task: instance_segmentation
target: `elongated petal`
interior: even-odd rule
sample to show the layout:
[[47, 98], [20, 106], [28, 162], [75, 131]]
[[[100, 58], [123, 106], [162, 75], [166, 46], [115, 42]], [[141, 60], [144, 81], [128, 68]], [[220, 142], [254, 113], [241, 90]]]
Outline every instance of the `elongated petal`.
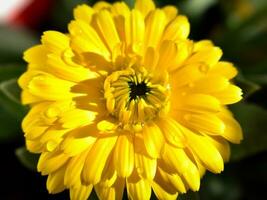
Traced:
[[93, 188], [93, 185], [86, 186], [82, 185], [77, 185], [79, 186], [74, 186], [70, 188], [70, 199], [73, 200], [87, 200], [89, 197]]
[[177, 147], [184, 147], [186, 142], [185, 137], [183, 134], [179, 124], [174, 120], [171, 118], [166, 118], [168, 119], [162, 118], [159, 123], [159, 125], [167, 141], [171, 144]]
[[95, 188], [97, 194], [99, 198], [99, 199], [103, 200], [108, 199], [106, 200], [117, 199], [122, 199], [124, 189], [125, 185], [125, 180], [121, 178], [117, 178], [117, 179], [114, 184], [110, 187], [104, 187], [100, 184], [96, 185]]
[[118, 176], [124, 177], [128, 177], [132, 172], [134, 167], [134, 149], [133, 145], [132, 136], [130, 135], [121, 134], [118, 138], [114, 150], [113, 156], [115, 168], [118, 174]]
[[187, 130], [188, 143], [189, 143], [191, 149], [196, 153], [207, 169], [215, 173], [219, 173], [224, 170], [223, 160], [221, 155], [214, 145], [204, 136], [202, 136], [198, 134], [192, 133], [191, 131]]
[[87, 185], [90, 184], [95, 184], [99, 182], [100, 181], [102, 172], [109, 156], [110, 155], [113, 148], [118, 137], [114, 136], [113, 137], [99, 138], [93, 146], [87, 155], [83, 169], [81, 179], [82, 177], [82, 182]]
[[143, 129], [144, 144], [149, 155], [153, 158], [159, 157], [161, 150], [163, 146], [164, 140], [162, 133], [158, 126], [154, 123], [149, 123], [151, 124], [146, 124], [146, 125]]
[[189, 158], [186, 154], [183, 149], [177, 148], [175, 148], [169, 145], [165, 145], [164, 147], [164, 151], [162, 156], [166, 163], [175, 168], [175, 169], [186, 181], [189, 186], [193, 191], [197, 191], [199, 189], [200, 185], [200, 176], [196, 166], [194, 164]]
[[64, 166], [58, 170], [50, 174], [49, 174], [46, 185], [49, 193], [53, 194], [61, 192], [65, 189], [64, 180], [64, 176], [66, 167]]
[[136, 172], [132, 174], [132, 176], [127, 178], [126, 181], [127, 188], [127, 192], [129, 199], [134, 200], [136, 199], [141, 200], [149, 200], [151, 195], [151, 187], [148, 181], [144, 179], [138, 177], [137, 173]]
[[143, 15], [145, 18], [147, 14], [151, 11], [155, 9], [155, 5], [153, 1], [151, 0], [136, 0], [135, 3], [135, 9], [139, 10]]

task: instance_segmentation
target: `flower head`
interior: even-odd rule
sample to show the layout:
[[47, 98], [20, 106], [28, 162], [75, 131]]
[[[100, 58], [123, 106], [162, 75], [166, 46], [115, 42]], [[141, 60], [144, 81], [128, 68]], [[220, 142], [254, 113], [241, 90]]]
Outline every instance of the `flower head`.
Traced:
[[189, 31], [189, 22], [185, 16], [179, 15], [176, 7], [168, 6], [157, 10], [152, 0], [137, 0], [134, 9], [130, 10], [124, 2], [109, 4], [101, 1], [92, 7], [85, 5], [78, 6], [74, 11], [74, 19], [68, 26], [69, 33], [65, 34], [54, 31], [48, 31], [44, 33], [41, 44], [33, 47], [25, 52], [24, 58], [28, 63], [28, 70], [19, 78], [19, 83], [23, 90], [22, 97], [23, 104], [30, 104], [31, 110], [24, 119], [22, 125], [25, 135], [28, 150], [41, 154], [38, 164], [38, 170], [44, 175], [48, 175], [47, 188], [50, 193], [57, 193], [69, 188], [71, 199], [87, 199], [93, 187], [100, 199], [121, 199], [125, 187], [130, 199], [149, 199], [152, 189], [159, 199], [175, 199], [179, 193], [184, 193], [189, 189], [195, 191], [199, 189], [201, 177], [206, 170], [219, 174], [223, 169], [224, 161], [228, 161], [230, 152], [228, 142], [239, 143], [242, 138], [241, 129], [226, 106], [241, 100], [241, 90], [230, 81], [238, 73], [231, 63], [220, 61], [222, 51], [207, 40], [196, 42], [188, 39]]

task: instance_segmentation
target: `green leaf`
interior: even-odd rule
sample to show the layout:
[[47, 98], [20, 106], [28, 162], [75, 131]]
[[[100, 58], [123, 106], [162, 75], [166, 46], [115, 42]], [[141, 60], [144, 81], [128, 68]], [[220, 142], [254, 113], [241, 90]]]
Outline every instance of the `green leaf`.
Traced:
[[15, 153], [20, 162], [27, 168], [31, 170], [36, 171], [37, 169], [37, 165], [39, 157], [39, 154], [36, 154], [30, 153], [25, 147], [21, 147], [17, 149], [16, 148]]
[[17, 83], [17, 79], [13, 78], [15, 79], [9, 79], [11, 80], [4, 81], [0, 83], [0, 91], [4, 93], [3, 94], [7, 96], [10, 100], [16, 103], [20, 104], [20, 96], [21, 90], [18, 85]]
[[207, 9], [218, 2], [218, 0], [186, 0], [188, 1], [183, 1], [179, 6], [185, 13], [193, 18], [197, 18], [202, 17], [202, 16]]
[[[20, 130], [21, 125], [21, 121], [27, 112], [28, 108], [20, 104], [20, 89], [17, 84], [17, 79], [13, 76], [18, 76], [22, 72], [21, 68], [16, 67], [12, 64], [10, 67], [4, 66], [6, 67], [0, 67], [0, 80], [3, 80], [0, 83], [0, 139], [1, 142], [9, 140], [9, 141], [17, 138], [22, 137], [21, 128]], [[13, 78], [9, 80], [4, 80], [7, 78]]]
[[260, 85], [257, 84], [251, 81], [246, 79], [244, 76], [240, 75], [236, 78], [236, 84], [241, 88], [243, 92], [243, 96], [245, 99], [250, 96], [261, 88]]
[[243, 130], [244, 138], [240, 145], [232, 145], [232, 153], [231, 160], [234, 161], [240, 160], [246, 157], [251, 156], [263, 151], [267, 151], [267, 110], [266, 110], [255, 104], [244, 103], [240, 103], [232, 106], [231, 107], [235, 117], [240, 124]]
[[38, 41], [36, 37], [31, 33], [27, 30], [20, 28], [10, 27], [0, 26], [0, 36], [1, 40], [0, 45], [0, 62], [6, 62], [12, 60], [13, 62], [16, 61], [21, 61], [23, 51], [32, 46], [38, 43]]

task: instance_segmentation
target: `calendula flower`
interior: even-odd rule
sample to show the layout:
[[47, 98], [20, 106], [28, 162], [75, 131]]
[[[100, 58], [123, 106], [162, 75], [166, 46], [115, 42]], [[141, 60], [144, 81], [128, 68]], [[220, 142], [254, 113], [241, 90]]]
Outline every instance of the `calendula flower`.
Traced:
[[85, 5], [78, 6], [74, 11], [74, 20], [70, 22], [67, 34], [54, 31], [46, 31], [42, 37], [41, 44], [33, 47], [25, 52], [24, 58], [28, 63], [28, 70], [20, 77], [19, 82], [22, 89], [22, 103], [30, 105], [31, 109], [22, 122], [22, 126], [25, 133], [26, 145], [29, 151], [41, 154], [38, 164], [38, 171], [47, 176], [47, 188], [50, 193], [57, 193], [66, 189], [70, 189], [70, 199], [86, 200], [94, 187], [99, 199], [121, 199], [126, 187], [128, 198], [137, 200], [150, 198], [152, 190], [159, 199], [176, 199], [179, 193], [184, 193], [189, 189], [196, 191], [200, 188], [200, 179], [206, 170], [216, 173], [220, 173], [229, 157], [230, 150], [228, 142], [239, 143], [242, 138], [241, 129], [226, 106], [238, 102], [241, 98], [242, 91], [230, 81], [238, 73], [231, 63], [220, 61], [223, 51], [207, 40], [196, 42], [188, 39], [190, 25], [186, 17], [178, 14], [177, 9], [171, 5], [157, 10], [152, 0], [137, 0], [131, 11], [124, 2], [112, 3], [99, 2], [92, 7]]

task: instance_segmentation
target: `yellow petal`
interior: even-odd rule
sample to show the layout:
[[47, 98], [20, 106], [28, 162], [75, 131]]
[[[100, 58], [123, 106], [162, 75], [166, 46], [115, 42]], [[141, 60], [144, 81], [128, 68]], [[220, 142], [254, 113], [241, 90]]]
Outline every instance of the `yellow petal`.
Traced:
[[129, 8], [125, 2], [116, 2], [112, 5], [111, 12], [115, 15], [120, 15], [125, 16], [129, 14], [130, 13], [130, 9]]
[[154, 48], [150, 47], [148, 48], [147, 48], [144, 58], [144, 64], [147, 69], [151, 72], [154, 72], [155, 70], [155, 68], [158, 62], [159, 56], [158, 52], [156, 52], [156, 50]]
[[237, 144], [241, 143], [240, 142], [243, 138], [242, 130], [239, 124], [231, 115], [230, 111], [223, 110], [225, 111], [218, 114], [218, 115], [223, 122], [224, 122], [225, 126], [225, 131], [220, 135], [223, 137], [233, 143]]
[[141, 154], [135, 152], [135, 165], [137, 172], [142, 178], [150, 180], [154, 180], [153, 179], [156, 173], [157, 164], [157, 160], [155, 159], [149, 158], [148, 156]]
[[192, 51], [196, 52], [206, 49], [210, 48], [214, 46], [212, 42], [213, 41], [207, 40], [200, 40], [202, 41], [195, 42], [194, 45], [194, 50]]
[[[44, 45], [37, 45], [28, 49], [24, 52], [23, 59], [27, 62], [31, 64], [30, 66], [34, 66], [39, 67], [44, 66], [42, 65], [46, 62], [47, 54], [48, 53], [47, 50]], [[38, 64], [36, 65], [31, 65], [33, 64]]]
[[116, 182], [110, 187], [104, 187], [99, 184], [95, 185], [95, 188], [98, 198], [102, 200], [102, 199], [105, 200], [122, 199], [124, 188], [124, 186], [125, 180], [121, 178], [117, 178]]
[[236, 76], [238, 72], [236, 68], [234, 67], [232, 63], [228, 62], [223, 62], [221, 61], [219, 62], [215, 65], [213, 67], [210, 72], [212, 74], [219, 74], [227, 78], [227, 79], [231, 79], [235, 77]]
[[202, 131], [206, 132], [210, 134], [214, 134], [217, 135], [222, 134], [225, 130], [225, 126], [222, 120], [220, 120], [220, 118], [213, 114], [208, 114], [205, 113], [201, 114], [187, 114], [184, 116], [185, 122], [187, 125], [187, 127], [191, 127], [193, 129], [201, 132]]
[[74, 94], [71, 94], [70, 89], [74, 84], [68, 81], [63, 80], [55, 77], [51, 75], [46, 74], [42, 72], [37, 72], [29, 71], [23, 74], [21, 78], [28, 75], [32, 77], [30, 81], [28, 83], [28, 88], [31, 93], [32, 94], [43, 99], [48, 100], [64, 100], [70, 98], [74, 96]]
[[41, 40], [43, 45], [47, 48], [48, 51], [57, 54], [59, 54], [68, 47], [69, 47], [69, 37], [66, 35], [62, 33], [55, 31], [48, 31], [44, 32]]
[[132, 137], [129, 133], [124, 133], [126, 134], [121, 133], [117, 140], [116, 145], [114, 149], [113, 157], [115, 168], [118, 174], [118, 176], [123, 177], [128, 177], [132, 173], [134, 166], [134, 151]]
[[83, 21], [79, 20], [77, 20], [71, 22], [68, 27], [70, 33], [72, 37], [71, 42], [71, 47], [76, 51], [80, 53], [85, 52], [91, 52], [96, 53], [103, 56], [107, 59], [110, 55], [110, 54], [103, 42], [94, 28], [88, 24]]
[[207, 94], [220, 91], [226, 89], [229, 85], [230, 84], [228, 80], [224, 77], [219, 75], [208, 75], [196, 81], [189, 86], [193, 93], [203, 93]]
[[144, 142], [146, 149], [148, 153], [152, 158], [156, 158], [160, 156], [160, 153], [164, 143], [164, 139], [160, 129], [159, 128], [155, 123], [148, 123], [144, 126], [143, 130], [143, 134]]
[[184, 147], [186, 142], [185, 138], [179, 124], [174, 120], [171, 118], [161, 118], [159, 122], [159, 126], [161, 129], [167, 141], [171, 144], [177, 147]]
[[129, 199], [134, 200], [138, 199], [139, 200], [149, 200], [151, 195], [151, 187], [148, 181], [139, 177], [138, 176], [136, 172], [131, 175], [131, 176], [126, 179], [127, 188], [127, 192]]
[[220, 59], [222, 55], [222, 50], [218, 47], [211, 47], [209, 48], [205, 48], [205, 49], [198, 52], [197, 52], [190, 57], [186, 62], [187, 64], [194, 63], [204, 63], [209, 66], [211, 67], [215, 65]]
[[152, 11], [147, 17], [145, 21], [146, 26], [145, 35], [145, 47], [157, 47], [161, 38], [161, 37], [167, 21], [164, 12], [160, 10], [154, 10], [156, 11]]
[[183, 100], [183, 103], [180, 105], [178, 105], [178, 109], [191, 112], [203, 113], [210, 112], [214, 112], [216, 113], [220, 111], [221, 109], [221, 105], [219, 101], [214, 97], [210, 95], [200, 94], [189, 94], [191, 95], [187, 95]]
[[73, 187], [79, 183], [81, 182], [80, 179], [82, 169], [84, 165], [84, 164], [88, 151], [86, 151], [78, 155], [71, 158], [68, 163], [66, 168], [66, 172], [64, 178], [64, 184], [69, 187]]
[[95, 139], [97, 138], [88, 136], [89, 137], [80, 138], [68, 137], [62, 142], [60, 147], [62, 151], [66, 154], [70, 156], [74, 156], [81, 153], [82, 152], [87, 149], [91, 147], [93, 143], [97, 140]]
[[186, 131], [186, 135], [188, 138], [188, 143], [190, 146], [190, 147], [199, 158], [202, 162], [206, 168], [214, 173], [219, 173], [224, 170], [224, 166], [222, 157], [219, 152], [216, 148], [206, 137], [192, 132], [188, 130], [184, 130]]
[[179, 192], [180, 193], [186, 193], [186, 186], [182, 178], [177, 174], [170, 174], [166, 173], [166, 175], [169, 181]]
[[46, 152], [42, 153], [39, 159], [37, 167], [38, 172], [41, 172], [43, 176], [51, 173], [57, 170], [67, 162], [69, 158], [70, 157], [66, 155], [61, 152]]
[[130, 31], [131, 39], [130, 37], [131, 44], [139, 45], [143, 43], [145, 34], [145, 24], [144, 19], [140, 12], [137, 10], [133, 10], [131, 13], [131, 19], [130, 17], [131, 23], [131, 27]]
[[164, 8], [163, 6], [163, 11], [164, 11], [166, 16], [167, 16], [168, 21], [171, 21], [172, 20], [177, 16], [178, 12], [177, 8], [174, 6], [165, 6]]
[[241, 100], [242, 98], [242, 90], [238, 87], [234, 85], [230, 84], [227, 88], [221, 91], [215, 92], [211, 94], [216, 97], [222, 104], [232, 104], [237, 102]]
[[86, 186], [78, 184], [80, 185], [72, 187], [70, 189], [70, 200], [87, 200], [89, 197], [93, 188], [93, 185]]
[[101, 10], [96, 16], [96, 22], [95, 20], [97, 31], [98, 29], [98, 33], [102, 36], [110, 51], [112, 52], [115, 47], [120, 41], [115, 25], [112, 17], [110, 13], [106, 10]]
[[117, 136], [113, 136], [111, 137], [107, 137], [99, 138], [95, 143], [87, 155], [87, 156], [82, 172], [81, 179], [82, 177], [82, 182], [87, 185], [90, 184], [94, 184], [98, 183], [101, 179], [101, 175], [103, 171], [106, 162], [114, 146], [117, 139]]
[[147, 14], [151, 11], [155, 9], [155, 5], [153, 1], [154, 0], [136, 0], [135, 3], [135, 9], [139, 10], [142, 13], [145, 18]]
[[65, 171], [66, 167], [64, 166], [58, 170], [50, 174], [49, 174], [46, 185], [47, 189], [50, 194], [53, 194], [61, 192], [65, 189], [64, 180]]
[[158, 172], [154, 180], [151, 185], [152, 185], [153, 191], [157, 197], [159, 199], [166, 200], [164, 199], [173, 200], [171, 199], [176, 200], [178, 195], [177, 191], [172, 187], [171, 187], [167, 181], [166, 183], [162, 177], [161, 176]]
[[171, 41], [167, 40], [165, 42], [164, 40], [160, 46], [159, 53], [159, 57], [158, 66], [156, 70], [160, 70], [158, 71], [164, 70], [168, 70], [169, 68], [173, 69], [177, 64], [176, 60], [178, 49], [178, 48], [177, 44]]
[[174, 41], [179, 40], [183, 40], [187, 38], [189, 34], [190, 30], [190, 25], [188, 21], [187, 17], [180, 15], [179, 15], [172, 21], [170, 23], [166, 28], [164, 32], [162, 40], [170, 40]]
[[200, 185], [200, 175], [196, 166], [195, 165], [189, 158], [186, 154], [183, 149], [177, 148], [175, 148], [171, 146], [166, 144], [164, 147], [164, 150], [162, 154], [162, 157], [166, 163], [174, 168], [186, 181], [189, 186], [193, 191], [197, 191], [199, 189]]
[[78, 109], [72, 109], [74, 110], [70, 110], [66, 112], [64, 112], [64, 113], [59, 120], [60, 123], [62, 123], [62, 126], [65, 128], [76, 128], [81, 126], [88, 125], [93, 122], [93, 121], [95, 118], [95, 114], [94, 112]]
[[74, 10], [74, 18], [77, 20], [83, 20], [85, 22], [90, 23], [91, 21], [92, 15], [94, 14], [94, 10], [92, 8], [85, 4], [81, 5], [78, 5]]
[[224, 139], [220, 137], [208, 137], [210, 136], [207, 137], [220, 153], [224, 161], [224, 162], [228, 162], [230, 158], [230, 146], [228, 142]]
[[33, 153], [41, 153], [43, 148], [42, 144], [40, 142], [36, 141], [28, 140], [26, 138], [25, 144], [27, 148], [27, 150]]

